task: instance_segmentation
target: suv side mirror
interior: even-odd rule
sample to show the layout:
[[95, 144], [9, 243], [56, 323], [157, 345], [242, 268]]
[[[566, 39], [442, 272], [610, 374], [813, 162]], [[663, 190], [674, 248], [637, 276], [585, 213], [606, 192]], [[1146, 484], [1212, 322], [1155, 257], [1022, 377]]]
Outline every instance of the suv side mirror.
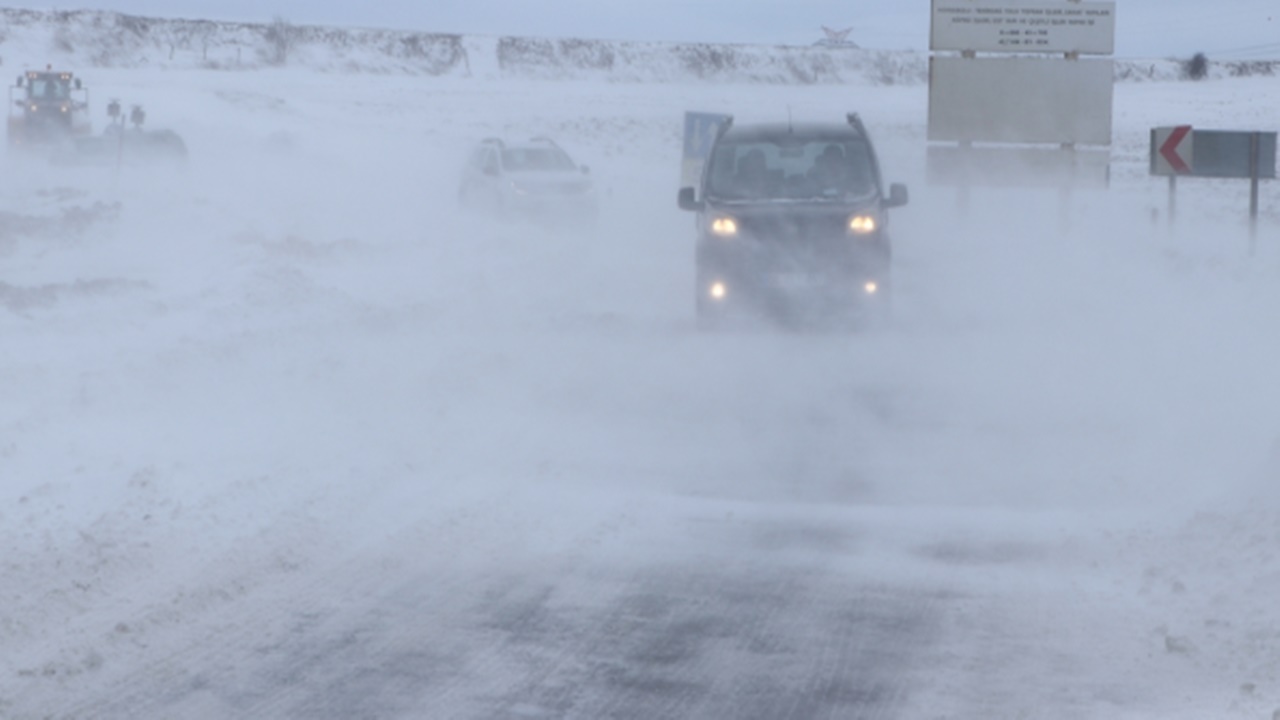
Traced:
[[74, 81], [75, 87], [77, 90], [82, 89], [82, 82], [80, 78], [76, 78]]
[[678, 197], [678, 205], [682, 210], [693, 211], [701, 211], [704, 207], [704, 203], [696, 200], [695, 189], [692, 187], [683, 187], [679, 190]]
[[906, 185], [899, 183], [894, 183], [890, 185], [889, 197], [883, 203], [884, 207], [889, 208], [900, 207], [908, 204], [909, 199], [909, 195]]
[[585, 175], [589, 175], [590, 174], [590, 170], [589, 166], [583, 164], [580, 168], [581, 172]]

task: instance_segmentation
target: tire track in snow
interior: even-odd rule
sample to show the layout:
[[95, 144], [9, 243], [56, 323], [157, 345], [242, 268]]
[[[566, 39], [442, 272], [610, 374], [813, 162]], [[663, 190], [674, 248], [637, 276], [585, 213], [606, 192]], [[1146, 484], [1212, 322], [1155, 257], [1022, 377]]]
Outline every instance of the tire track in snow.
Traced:
[[[55, 719], [181, 716], [193, 720], [233, 717], [308, 718], [393, 718], [431, 716], [458, 718], [651, 718], [655, 717], [816, 718], [894, 718], [900, 709], [914, 665], [931, 647], [937, 596], [911, 588], [868, 585], [827, 567], [795, 566], [785, 559], [721, 548], [699, 558], [675, 560], [647, 553], [620, 564], [611, 550], [635, 541], [624, 515], [615, 509], [572, 539], [564, 552], [523, 564], [425, 563], [385, 555], [391, 546], [414, 546], [432, 535], [421, 528], [402, 533], [372, 555], [322, 567], [194, 619], [185, 646], [101, 687], [98, 699], [84, 696]], [[462, 529], [480, 541], [489, 524]]]
[[[234, 566], [243, 574], [245, 591], [208, 598], [208, 602], [189, 602], [149, 608], [138, 626], [158, 617], [140, 642], [155, 644], [155, 649], [143, 645], [120, 663], [129, 670], [117, 674], [110, 656], [96, 677], [77, 677], [78, 686], [59, 693], [64, 702], [15, 716], [72, 720], [177, 716], [195, 719], [229, 717], [315, 717], [290, 714], [295, 706], [304, 705], [318, 682], [337, 682], [342, 679], [331, 657], [354, 648], [381, 661], [403, 654], [405, 668], [424, 664], [422, 649], [398, 645], [392, 622], [408, 611], [395, 606], [396, 597], [421, 584], [423, 567], [446, 562], [444, 554], [465, 547], [473, 558], [501, 552], [506, 538], [489, 524], [505, 518], [502, 500], [489, 498], [419, 522], [390, 536], [372, 557], [366, 554], [332, 559], [323, 555], [334, 550], [319, 536], [300, 565], [262, 568], [282, 549], [297, 549], [299, 539], [283, 527], [236, 545], [222, 556], [199, 559], [210, 567]], [[442, 573], [432, 592], [440, 607], [445, 608], [469, 598], [479, 580], [467, 573]], [[429, 542], [442, 549], [424, 559], [404, 556], [399, 548], [414, 548]], [[220, 579], [218, 585], [235, 585], [240, 581], [233, 575]], [[413, 677], [405, 684], [417, 685], [420, 678]]]

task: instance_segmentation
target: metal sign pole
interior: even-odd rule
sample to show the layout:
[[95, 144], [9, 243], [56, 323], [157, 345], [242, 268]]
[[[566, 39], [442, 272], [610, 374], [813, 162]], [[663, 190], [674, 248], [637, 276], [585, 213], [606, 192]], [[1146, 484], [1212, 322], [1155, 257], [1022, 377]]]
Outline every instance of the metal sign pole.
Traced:
[[1176, 217], [1176, 175], [1170, 175], [1168, 179], [1168, 221], [1170, 229], [1172, 230]]
[[1059, 224], [1063, 234], [1069, 234], [1072, 229], [1071, 216], [1072, 200], [1072, 188], [1075, 182], [1076, 158], [1076, 147], [1074, 143], [1062, 143], [1059, 148], [1071, 158], [1071, 167], [1069, 180], [1059, 189]]
[[[962, 159], [963, 172], [957, 198], [959, 206], [959, 213], [962, 220], [968, 222], [970, 215], [971, 202], [970, 193], [970, 165], [973, 160], [971, 151], [973, 143], [969, 140], [962, 140], [960, 144], [960, 155]], [[961, 51], [961, 58], [966, 59], [976, 59], [976, 51], [967, 49]]]
[[1252, 257], [1256, 252], [1259, 199], [1259, 181], [1261, 160], [1259, 156], [1261, 148], [1261, 133], [1256, 131], [1250, 135], [1250, 176], [1251, 180], [1250, 197], [1249, 246], [1249, 253]]
[[971, 187], [970, 164], [973, 160], [971, 154], [972, 144], [967, 141], [959, 143], [959, 155], [961, 159], [961, 177], [957, 189], [957, 196], [958, 212], [961, 219], [966, 222], [969, 220], [971, 205]]

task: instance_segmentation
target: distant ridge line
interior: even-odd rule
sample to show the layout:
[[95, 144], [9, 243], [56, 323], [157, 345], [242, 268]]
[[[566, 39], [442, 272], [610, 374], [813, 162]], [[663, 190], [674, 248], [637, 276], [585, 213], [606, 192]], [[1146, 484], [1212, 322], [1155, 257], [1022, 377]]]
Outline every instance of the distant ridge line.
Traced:
[[[725, 83], [807, 85], [918, 85], [928, 82], [928, 60], [922, 53], [861, 48], [578, 39], [507, 36], [486, 37], [418, 31], [143, 17], [105, 10], [58, 11], [0, 8], [0, 64], [17, 67], [57, 63], [74, 69], [147, 67], [238, 71], [285, 67], [306, 68], [317, 72], [387, 74], [440, 77], [561, 81], [588, 80], [640, 83]], [[1183, 77], [1179, 60], [1116, 60], [1116, 81], [1172, 81]], [[1280, 76], [1280, 61], [1211, 62], [1210, 77]], [[470, 57], [480, 51], [493, 57]]]

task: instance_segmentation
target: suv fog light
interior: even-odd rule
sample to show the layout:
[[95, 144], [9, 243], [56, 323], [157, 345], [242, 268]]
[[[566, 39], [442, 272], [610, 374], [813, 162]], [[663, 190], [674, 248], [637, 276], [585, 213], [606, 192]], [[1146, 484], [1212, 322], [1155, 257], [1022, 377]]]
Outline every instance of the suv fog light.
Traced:
[[715, 300], [723, 300], [727, 295], [727, 286], [722, 282], [716, 281], [709, 286], [708, 293], [711, 298]]
[[877, 293], [879, 288], [877, 283], [874, 281], [869, 281], [864, 284], [863, 288], [866, 294], [873, 295]]

